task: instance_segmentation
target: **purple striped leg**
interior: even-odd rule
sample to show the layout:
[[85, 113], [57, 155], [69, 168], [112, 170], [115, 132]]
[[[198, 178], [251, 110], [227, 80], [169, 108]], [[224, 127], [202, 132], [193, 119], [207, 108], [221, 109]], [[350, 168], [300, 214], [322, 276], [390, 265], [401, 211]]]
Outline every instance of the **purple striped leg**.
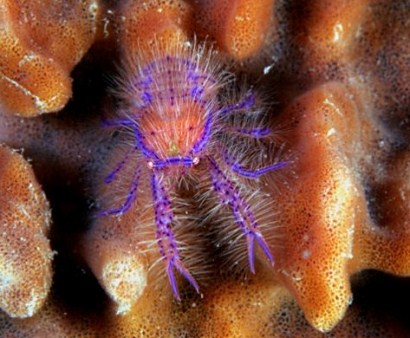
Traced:
[[212, 157], [208, 157], [210, 165], [210, 174], [213, 187], [221, 203], [229, 205], [233, 214], [235, 220], [237, 224], [241, 229], [246, 237], [247, 242], [248, 256], [250, 269], [252, 273], [255, 273], [254, 262], [254, 242], [255, 239], [273, 266], [274, 261], [271, 252], [258, 227], [258, 225], [254, 215], [250, 208], [249, 204], [241, 197], [238, 190], [232, 182], [225, 175], [218, 166], [216, 162]]
[[[117, 208], [106, 210], [99, 213], [99, 216], [105, 216], [125, 213], [132, 205], [136, 198], [138, 186], [139, 181], [141, 172], [141, 168], [138, 166], [135, 171], [132, 178], [131, 185], [130, 189], [124, 202], [123, 205]], [[105, 183], [107, 184], [113, 181], [116, 175], [120, 170], [123, 165], [121, 162], [114, 170], [113, 172], [108, 175], [105, 179]]]
[[269, 136], [271, 133], [271, 129], [267, 127], [264, 127], [260, 128], [233, 128], [227, 131], [235, 132], [246, 136], [248, 136], [254, 138], [263, 138]]
[[123, 159], [117, 164], [113, 171], [104, 178], [104, 183], [107, 184], [111, 183], [112, 182], [116, 179], [118, 173], [121, 171], [128, 160], [131, 154], [136, 151], [136, 148], [131, 148], [125, 155]]
[[239, 110], [249, 109], [253, 107], [255, 105], [256, 97], [251, 91], [248, 91], [243, 99], [237, 103], [236, 103], [232, 105], [225, 106], [217, 112], [217, 114], [223, 116]]
[[159, 180], [155, 173], [151, 173], [151, 186], [154, 204], [155, 214], [155, 220], [157, 228], [156, 237], [159, 248], [159, 250], [165, 264], [169, 281], [176, 299], [180, 300], [179, 292], [176, 279], [174, 273], [174, 268], [193, 286], [199, 294], [199, 286], [193, 277], [180, 259], [175, 237], [171, 228], [174, 217], [169, 197], [164, 187]]
[[102, 122], [102, 126], [106, 128], [111, 127], [125, 127], [129, 126], [133, 127], [137, 124], [135, 122], [129, 119], [123, 118], [125, 119], [117, 119], [105, 120], [105, 118]]
[[275, 171], [284, 167], [289, 163], [286, 161], [282, 161], [269, 165], [268, 166], [256, 169], [255, 170], [247, 169], [238, 163], [240, 161], [238, 161], [231, 156], [226, 153], [225, 154], [224, 159], [226, 164], [237, 174], [248, 178], [255, 179], [263, 175], [272, 171]]

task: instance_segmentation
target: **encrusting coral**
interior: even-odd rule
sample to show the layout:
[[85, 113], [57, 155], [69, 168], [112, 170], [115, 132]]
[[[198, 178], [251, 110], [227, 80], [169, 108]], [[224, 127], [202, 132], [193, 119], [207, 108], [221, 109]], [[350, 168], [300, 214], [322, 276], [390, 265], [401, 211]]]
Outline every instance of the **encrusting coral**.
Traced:
[[[266, 1], [261, 8], [255, 2], [235, 1], [229, 12], [222, 13], [226, 1], [128, 1], [111, 6], [109, 1], [100, 22], [100, 31], [109, 28], [72, 75], [75, 80], [73, 102], [56, 116], [43, 116], [28, 120], [5, 115], [0, 119], [0, 140], [14, 148], [24, 147], [53, 207], [55, 222], [52, 241], [57, 252], [54, 288], [44, 307], [30, 319], [11, 319], [6, 313], [0, 316], [0, 334], [6, 337], [283, 337], [407, 337], [410, 333], [405, 313], [409, 298], [407, 278], [410, 274], [409, 200], [410, 196], [410, 118], [408, 114], [410, 73], [408, 59], [410, 54], [409, 31], [410, 5], [409, 1], [317, 1]], [[175, 301], [166, 279], [145, 274], [147, 262], [138, 255], [134, 222], [152, 219], [152, 208], [142, 215], [137, 213], [151, 199], [149, 189], [142, 191], [133, 207], [99, 232], [93, 210], [88, 207], [86, 199], [100, 201], [111, 193], [109, 186], [101, 183], [119, 159], [113, 153], [122, 147], [117, 132], [100, 133], [102, 116], [112, 116], [110, 110], [117, 109], [116, 100], [110, 100], [100, 79], [102, 70], [114, 74], [111, 57], [123, 60], [152, 46], [156, 36], [171, 43], [197, 39], [215, 40], [215, 48], [233, 64], [225, 66], [236, 75], [248, 75], [256, 91], [264, 92], [271, 106], [266, 106], [268, 124], [283, 144], [280, 154], [288, 163], [283, 173], [268, 173], [259, 192], [268, 202], [271, 226], [263, 229], [275, 261], [274, 267], [268, 264], [260, 248], [256, 249], [256, 275], [226, 271], [223, 255], [216, 242], [200, 254], [209, 261], [200, 296], [180, 278], [181, 301]], [[189, 228], [192, 237], [216, 226], [211, 223], [202, 228]], [[237, 18], [244, 7], [250, 16], [251, 26]], [[253, 35], [259, 30], [259, 37], [243, 35], [248, 26]], [[132, 168], [125, 168], [126, 179], [131, 180]], [[239, 261], [244, 272], [248, 270], [247, 261]], [[200, 212], [199, 207], [190, 206], [189, 213]], [[242, 64], [240, 70], [234, 66], [236, 61]]]
[[50, 290], [52, 279], [52, 271], [51, 262], [53, 256], [47, 236], [49, 232], [51, 217], [49, 206], [44, 194], [37, 182], [31, 167], [21, 155], [1, 144], [0, 149], [0, 261], [0, 308], [12, 317], [24, 318], [33, 316], [44, 303]]
[[82, 58], [94, 40], [97, 32], [99, 5], [96, 0], [80, 1], [67, 1], [63, 2], [38, 0], [30, 1], [0, 0], [0, 47], [1, 51], [0, 66], [0, 107], [3, 113], [15, 114], [27, 117], [49, 112], [55, 112], [60, 110], [64, 107], [71, 96], [71, 84], [70, 73], [73, 68]]

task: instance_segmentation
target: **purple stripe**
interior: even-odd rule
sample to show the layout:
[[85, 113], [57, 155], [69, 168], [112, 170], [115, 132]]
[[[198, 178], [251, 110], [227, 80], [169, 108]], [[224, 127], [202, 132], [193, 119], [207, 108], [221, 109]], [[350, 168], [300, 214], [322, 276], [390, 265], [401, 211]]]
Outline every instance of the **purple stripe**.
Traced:
[[194, 165], [193, 160], [191, 157], [171, 157], [161, 160], [157, 160], [153, 161], [153, 168], [157, 169], [161, 169], [170, 165], [177, 165], [182, 164], [185, 166], [192, 166]]
[[122, 169], [127, 161], [131, 153], [132, 153], [137, 149], [134, 147], [127, 152], [123, 160], [119, 162], [113, 171], [105, 177], [104, 182], [104, 183], [108, 184], [112, 182], [116, 177], [116, 176], [121, 169], [122, 171]]
[[208, 110], [207, 115], [207, 116], [204, 127], [204, 130], [201, 137], [197, 143], [193, 146], [192, 151], [195, 154], [201, 152], [209, 141], [213, 125], [213, 112]]
[[218, 115], [226, 115], [226, 114], [237, 110], [248, 109], [254, 106], [255, 102], [255, 96], [252, 92], [248, 92], [243, 100], [235, 104], [227, 106], [222, 109], [218, 112]]
[[135, 137], [137, 146], [140, 148], [144, 156], [148, 158], [155, 159], [159, 159], [155, 152], [147, 148], [143, 142], [144, 137], [142, 135], [138, 127], [135, 124], [134, 133]]
[[134, 202], [136, 198], [139, 180], [141, 171], [140, 167], [137, 167], [135, 171], [132, 179], [131, 186], [130, 190], [124, 203], [121, 207], [104, 211], [103, 211], [98, 215], [101, 216], [105, 216], [117, 214], [122, 214], [129, 210], [129, 209]]
[[104, 119], [102, 122], [102, 126], [105, 127], [109, 127], [128, 126], [136, 126], [136, 123], [133, 121], [129, 119], [124, 119], [106, 120]]
[[271, 165], [269, 166], [253, 170], [246, 169], [242, 166], [238, 164], [232, 164], [226, 163], [231, 167], [234, 172], [242, 176], [249, 178], [257, 178], [269, 172], [274, 171], [280, 169], [284, 167], [289, 163], [285, 161], [283, 161]]

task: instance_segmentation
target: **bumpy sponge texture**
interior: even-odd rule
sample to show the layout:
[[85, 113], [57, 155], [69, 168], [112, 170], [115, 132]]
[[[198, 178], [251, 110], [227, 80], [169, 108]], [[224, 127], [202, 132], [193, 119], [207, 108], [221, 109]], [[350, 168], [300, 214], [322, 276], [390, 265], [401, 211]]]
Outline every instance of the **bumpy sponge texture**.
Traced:
[[0, 279], [0, 307], [12, 317], [30, 317], [42, 306], [48, 294], [51, 285], [52, 271], [51, 267], [52, 253], [47, 236], [50, 224], [50, 209], [44, 194], [37, 182], [30, 166], [19, 154], [4, 146], [0, 146]]
[[61, 110], [71, 96], [71, 85], [70, 72], [86, 52], [94, 40], [97, 29], [96, 21], [98, 17], [99, 7], [97, 0], [56, 2], [57, 1], [24, 1], [0, 0], [0, 47], [2, 54], [0, 61], [0, 107], [2, 111], [23, 116], [34, 116], [39, 114]]

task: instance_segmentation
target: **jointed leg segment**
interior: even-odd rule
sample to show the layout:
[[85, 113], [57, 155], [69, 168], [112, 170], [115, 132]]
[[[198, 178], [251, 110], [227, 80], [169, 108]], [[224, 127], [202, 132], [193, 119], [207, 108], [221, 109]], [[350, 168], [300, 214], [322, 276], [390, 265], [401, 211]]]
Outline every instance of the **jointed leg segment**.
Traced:
[[235, 111], [244, 109], [248, 109], [254, 106], [255, 102], [255, 95], [251, 92], [249, 91], [242, 100], [237, 103], [227, 106], [226, 106], [218, 112], [218, 115], [224, 116], [225, 115]]
[[218, 166], [216, 162], [212, 157], [208, 157], [210, 166], [210, 174], [213, 187], [216, 192], [221, 203], [229, 205], [233, 214], [235, 220], [237, 224], [241, 229], [246, 237], [247, 243], [249, 264], [251, 272], [255, 274], [254, 261], [254, 240], [256, 240], [271, 263], [273, 264], [274, 260], [269, 248], [260, 231], [255, 217], [248, 204], [240, 195], [237, 188], [235, 186], [225, 175]]
[[[138, 166], [135, 171], [133, 177], [132, 176], [131, 186], [126, 199], [122, 206], [116, 208], [103, 211], [98, 215], [103, 216], [119, 214], [122, 214], [126, 212], [131, 206], [135, 200], [136, 198], [138, 186], [139, 181], [141, 173], [141, 168]], [[115, 169], [111, 174], [107, 176], [106, 181], [108, 177], [112, 179], [105, 183], [109, 183], [115, 178], [110, 176], [115, 176]]]
[[177, 282], [174, 273], [174, 268], [187, 279], [190, 284], [199, 292], [199, 287], [195, 280], [180, 259], [175, 237], [172, 231], [171, 226], [174, 219], [174, 215], [171, 206], [170, 200], [164, 187], [160, 182], [155, 173], [151, 173], [151, 186], [154, 204], [155, 216], [155, 221], [157, 226], [156, 237], [158, 244], [160, 253], [165, 263], [168, 277], [175, 297], [179, 300], [180, 298]]
[[237, 159], [225, 152], [223, 158], [226, 164], [237, 174], [248, 178], [255, 179], [269, 172], [278, 170], [284, 167], [288, 164], [286, 161], [282, 161], [260, 168], [252, 170], [251, 169], [247, 169], [241, 165]]

